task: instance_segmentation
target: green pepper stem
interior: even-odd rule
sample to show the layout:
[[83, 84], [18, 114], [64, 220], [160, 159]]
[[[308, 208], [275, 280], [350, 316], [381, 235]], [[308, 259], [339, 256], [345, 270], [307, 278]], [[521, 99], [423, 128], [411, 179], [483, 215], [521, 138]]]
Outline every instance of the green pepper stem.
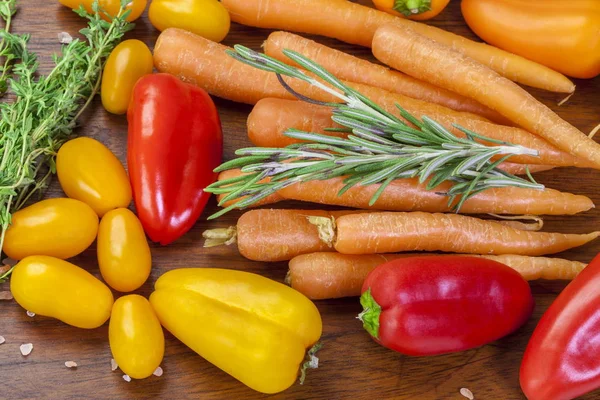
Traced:
[[395, 0], [394, 3], [393, 9], [408, 17], [409, 16], [423, 13], [431, 10], [431, 0]]
[[324, 345], [320, 342], [317, 342], [313, 347], [309, 349], [306, 355], [305, 360], [300, 370], [300, 374], [299, 382], [301, 386], [304, 382], [306, 377], [306, 373], [307, 369], [314, 369], [318, 368], [319, 360], [315, 355], [322, 347]]
[[360, 302], [363, 307], [363, 311], [357, 317], [363, 324], [364, 329], [372, 336], [376, 339], [379, 339], [379, 325], [380, 327], [379, 318], [382, 310], [380, 305], [375, 301], [371, 294], [371, 290], [370, 288], [362, 294], [360, 298]]

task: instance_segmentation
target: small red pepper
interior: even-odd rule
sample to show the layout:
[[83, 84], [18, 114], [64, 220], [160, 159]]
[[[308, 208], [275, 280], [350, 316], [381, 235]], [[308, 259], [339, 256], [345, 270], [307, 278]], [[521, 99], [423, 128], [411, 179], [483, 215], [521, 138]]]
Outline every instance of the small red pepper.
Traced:
[[191, 228], [198, 219], [210, 196], [204, 189], [218, 178], [212, 170], [220, 164], [222, 157], [222, 130], [217, 110], [211, 98], [203, 89], [183, 82], [167, 73], [143, 76], [135, 85], [128, 113], [128, 166], [136, 209], [145, 231], [151, 240], [166, 245], [179, 238]]
[[534, 302], [529, 285], [515, 270], [497, 262], [481, 258], [454, 256], [426, 256], [393, 260], [378, 267], [369, 274], [362, 288], [361, 303], [364, 309], [360, 316], [365, 328], [377, 342], [386, 347], [407, 355], [418, 356], [434, 355], [466, 350], [489, 343], [513, 332], [527, 321], [533, 310]]
[[543, 315], [534, 331], [527, 346], [521, 366], [520, 375], [521, 388], [529, 400], [563, 400], [572, 399], [594, 390], [600, 388], [600, 254], [564, 289]]

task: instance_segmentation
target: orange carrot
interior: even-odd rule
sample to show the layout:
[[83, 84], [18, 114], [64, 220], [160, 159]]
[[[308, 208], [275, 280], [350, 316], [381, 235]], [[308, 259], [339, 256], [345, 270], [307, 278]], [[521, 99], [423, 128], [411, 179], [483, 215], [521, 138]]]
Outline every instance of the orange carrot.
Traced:
[[[253, 104], [264, 98], [272, 97], [286, 99], [296, 99], [280, 83], [275, 74], [252, 67], [236, 60], [226, 54], [227, 47], [183, 30], [171, 28], [162, 32], [157, 41], [154, 51], [154, 64], [159, 71], [172, 74], [187, 82], [200, 86], [213, 95], [237, 102]], [[398, 114], [397, 104], [419, 118], [425, 115], [445, 125], [457, 124], [466, 125], [473, 120], [488, 121], [483, 116], [452, 110], [443, 106], [422, 101], [374, 87], [356, 83], [344, 82], [387, 110]], [[316, 100], [326, 102], [341, 102], [338, 98], [306, 82], [292, 78], [286, 78], [286, 82], [297, 92]]]
[[481, 115], [491, 120], [506, 124], [507, 119], [490, 109], [473, 100], [390, 69], [370, 62], [291, 33], [279, 31], [270, 34], [263, 46], [265, 54], [284, 62], [298, 67], [299, 66], [282, 53], [284, 49], [293, 50], [305, 56], [319, 64], [340, 79], [381, 88], [385, 90], [428, 102], [439, 104], [451, 109], [468, 112]]
[[[419, 184], [417, 179], [401, 179], [391, 182], [373, 206], [369, 206], [369, 201], [380, 185], [355, 186], [340, 196], [337, 194], [344, 186], [344, 176], [327, 180], [298, 183], [281, 190], [267, 202], [263, 201], [261, 204], [275, 203], [283, 199], [364, 209], [395, 211], [449, 212], [448, 199], [443, 193], [451, 187], [450, 183], [445, 183], [432, 190], [426, 190], [426, 183]], [[539, 190], [510, 187], [485, 190], [466, 200], [461, 209], [461, 213], [470, 214], [481, 214], [485, 213], [521, 215], [525, 214], [538, 215], [573, 215], [594, 208], [594, 203], [586, 196], [570, 194], [551, 189]], [[219, 180], [240, 175], [239, 169], [221, 173]]]
[[[363, 283], [369, 273], [378, 266], [386, 262], [397, 258], [428, 255], [435, 255], [419, 253], [399, 254], [348, 255], [332, 252], [317, 252], [298, 256], [289, 261], [289, 271], [286, 282], [309, 298], [314, 300], [360, 296]], [[485, 258], [500, 262], [516, 270], [527, 280], [545, 279], [550, 280], [572, 280], [585, 268], [586, 264], [557, 258], [533, 257], [514, 255], [483, 256], [479, 255], [468, 255], [468, 256]]]
[[[385, 190], [373, 206], [369, 208], [369, 201], [380, 185], [355, 186], [340, 196], [337, 193], [344, 187], [343, 176], [324, 181], [314, 181], [295, 184], [279, 191], [279, 195], [289, 200], [297, 200], [315, 203], [377, 210], [408, 211], [447, 212], [452, 210], [448, 206], [448, 199], [443, 193], [449, 189], [451, 185], [447, 183], [442, 184], [434, 190], [425, 190], [426, 183], [420, 185], [417, 179], [400, 179], [392, 182]], [[489, 189], [477, 194], [465, 201], [460, 211], [465, 214], [492, 213], [494, 214], [571, 215], [594, 208], [594, 204], [588, 197], [561, 192], [552, 189], [538, 190], [510, 187]]]
[[[475, 254], [509, 254], [535, 256], [556, 253], [586, 244], [600, 236], [600, 231], [587, 234], [569, 234], [525, 231], [512, 228], [494, 221], [484, 220], [457, 214], [433, 214], [421, 212], [404, 213], [382, 212], [345, 215], [335, 219], [335, 224], [327, 218], [318, 218], [320, 233], [323, 241], [334, 246], [337, 251], [344, 254], [369, 254], [411, 251], [438, 251]], [[332, 228], [335, 233], [335, 238], [330, 240]], [[322, 232], [329, 233], [326, 238]]]
[[552, 91], [571, 93], [576, 89], [573, 83], [563, 75], [537, 63], [486, 44], [476, 42], [432, 26], [396, 17], [386, 13], [348, 1], [312, 0], [222, 0], [222, 4], [229, 10], [232, 20], [241, 24], [258, 27], [315, 34], [334, 38], [350, 43], [370, 47], [377, 28], [388, 23], [409, 27], [417, 32], [452, 48], [486, 65], [510, 79], [523, 84]]
[[[340, 126], [331, 120], [332, 112], [331, 108], [310, 104], [304, 102], [270, 98], [259, 100], [248, 117], [247, 125], [249, 138], [258, 147], [283, 147], [302, 141], [284, 136], [285, 131], [291, 128], [334, 136], [345, 137], [345, 133], [326, 131], [327, 128], [339, 128]], [[579, 158], [559, 150], [545, 140], [522, 129], [493, 124], [488, 122], [462, 118], [459, 123], [466, 128], [491, 138], [521, 145], [528, 148], [536, 149], [540, 152], [539, 157], [525, 156], [512, 156], [510, 162], [564, 166], [591, 167], [590, 163], [584, 162]], [[452, 129], [453, 133], [460, 137], [465, 137], [464, 133], [457, 129]], [[451, 122], [447, 120], [444, 125], [451, 129]]]
[[551, 165], [531, 164], [520, 164], [508, 162], [505, 162], [500, 164], [498, 168], [508, 173], [515, 175], [526, 175], [528, 169], [530, 174], [547, 171], [556, 167]]
[[285, 130], [292, 128], [305, 131], [346, 138], [347, 134], [339, 132], [326, 132], [325, 128], [342, 127], [331, 120], [332, 112], [331, 108], [298, 101], [270, 98], [266, 98], [258, 101], [249, 115], [247, 121], [247, 127], [249, 139], [255, 146], [264, 147], [285, 147], [291, 144], [304, 142], [298, 139], [290, 138], [284, 135]]
[[478, 62], [426, 37], [416, 34], [409, 29], [393, 25], [387, 25], [378, 29], [373, 40], [373, 54], [382, 62], [408, 74], [474, 99], [491, 108], [533, 133], [538, 134], [560, 149], [575, 155], [600, 167], [600, 145], [571, 125], [519, 86]]
[[[278, 193], [274, 193], [260, 200], [253, 204], [253, 207], [259, 207], [263, 205], [275, 203], [284, 200]], [[220, 173], [218, 179], [221, 181], [228, 179], [235, 178], [243, 175], [239, 169], [230, 170], [224, 171]], [[221, 195], [217, 197], [219, 201], [225, 195]], [[240, 201], [246, 197], [241, 197], [235, 201]], [[266, 179], [259, 181], [259, 183], [266, 181]], [[226, 206], [234, 202], [228, 203], [224, 205]]]
[[432, 214], [420, 212], [408, 213], [375, 213], [364, 211], [337, 211], [260, 209], [249, 211], [241, 216], [235, 228], [208, 230], [202, 235], [210, 241], [204, 245], [212, 246], [223, 243], [232, 244], [236, 238], [239, 251], [246, 258], [257, 261], [278, 261], [289, 260], [298, 255], [334, 249], [343, 254], [370, 254], [420, 250], [431, 251], [438, 250], [448, 252], [475, 254], [499, 254], [540, 255], [554, 253], [585, 244], [599, 236], [600, 232], [582, 235], [526, 231], [509, 227], [497, 222], [454, 214]]
[[207, 240], [204, 247], [210, 247], [222, 244], [232, 244], [236, 242], [240, 253], [250, 260], [271, 262], [287, 260], [301, 254], [328, 250], [330, 246], [319, 239], [318, 227], [309, 222], [307, 217], [311, 216], [327, 218], [342, 216], [357, 211], [343, 211], [335, 212], [315, 210], [276, 210], [260, 209], [244, 213], [238, 220], [237, 226], [225, 229], [217, 229], [205, 231], [203, 235]]

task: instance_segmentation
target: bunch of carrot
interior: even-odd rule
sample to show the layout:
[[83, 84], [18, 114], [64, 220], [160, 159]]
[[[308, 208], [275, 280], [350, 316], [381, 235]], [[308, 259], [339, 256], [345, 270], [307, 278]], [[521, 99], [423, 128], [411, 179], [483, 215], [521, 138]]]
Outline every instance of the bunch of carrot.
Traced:
[[422, 212], [404, 213], [351, 211], [288, 210], [262, 209], [245, 212], [234, 227], [206, 231], [204, 235], [209, 245], [230, 244], [236, 243], [241, 254], [251, 260], [269, 262], [290, 260], [289, 284], [311, 298], [319, 299], [359, 295], [362, 282], [368, 273], [378, 265], [394, 258], [411, 256], [411, 254], [392, 254], [410, 251], [438, 251], [464, 253], [477, 257], [485, 257], [504, 263], [520, 272], [527, 279], [572, 279], [584, 268], [584, 264], [560, 259], [537, 257], [542, 255], [555, 253], [583, 245], [600, 236], [600, 232], [585, 234], [567, 234], [530, 231], [496, 221], [489, 221], [453, 214], [431, 214]]
[[[442, 124], [458, 136], [465, 135], [453, 126], [459, 125], [485, 136], [539, 150], [539, 157], [516, 156], [500, 167], [514, 174], [541, 171], [556, 167], [600, 168], [600, 146], [534, 98], [514, 82], [557, 92], [572, 93], [576, 87], [566, 77], [541, 65], [485, 44], [477, 43], [434, 27], [399, 18], [347, 1], [313, 0], [270, 0], [268, 8], [259, 0], [221, 0], [236, 22], [257, 27], [283, 29], [327, 36], [370, 47], [375, 57], [393, 69], [366, 61], [287, 32], [273, 32], [264, 44], [265, 54], [290, 64], [282, 50], [290, 49], [312, 59], [387, 111], [398, 115], [397, 104], [418, 117], [426, 115]], [[572, 235], [530, 231], [499, 221], [487, 221], [465, 216], [438, 213], [450, 211], [445, 193], [451, 184], [442, 184], [433, 192], [415, 179], [400, 179], [389, 185], [373, 206], [368, 203], [380, 185], [356, 186], [339, 196], [344, 177], [327, 180], [297, 183], [272, 194], [256, 205], [270, 204], [288, 199], [365, 209], [399, 211], [390, 213], [359, 211], [340, 212], [289, 210], [255, 210], [245, 213], [234, 228], [204, 232], [209, 245], [237, 242], [240, 253], [249, 259], [261, 261], [290, 261], [290, 283], [296, 288], [314, 299], [357, 295], [367, 273], [382, 261], [408, 255], [388, 254], [409, 251], [439, 251], [470, 254], [495, 259], [516, 269], [528, 279], [571, 279], [586, 265], [565, 260], [539, 257], [582, 245], [596, 238], [600, 234]], [[329, 128], [340, 128], [332, 120], [331, 108], [300, 102], [279, 83], [275, 75], [249, 66], [226, 55], [227, 47], [177, 29], [168, 29], [162, 33], [156, 45], [154, 56], [157, 68], [203, 87], [211, 94], [231, 100], [255, 105], [248, 119], [248, 135], [255, 146], [282, 147], [298, 142], [284, 135], [291, 128], [334, 136], [348, 135]], [[567, 215], [586, 211], [595, 207], [589, 198], [548, 189], [541, 191], [509, 187], [486, 190], [467, 200], [460, 210], [464, 213]], [[303, 81], [286, 78], [286, 83], [298, 93], [321, 102], [338, 102], [337, 98]], [[220, 180], [239, 176], [239, 169], [221, 173]]]

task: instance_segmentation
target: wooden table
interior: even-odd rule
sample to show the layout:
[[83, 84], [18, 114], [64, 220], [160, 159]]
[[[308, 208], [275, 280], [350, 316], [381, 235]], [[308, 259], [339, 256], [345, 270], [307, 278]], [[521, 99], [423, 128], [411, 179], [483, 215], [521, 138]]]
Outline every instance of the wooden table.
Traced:
[[[459, 388], [468, 387], [478, 399], [523, 399], [518, 379], [520, 361], [529, 337], [541, 315], [565, 285], [557, 282], [534, 282], [533, 288], [537, 305], [532, 319], [516, 333], [484, 347], [456, 354], [424, 358], [411, 358], [385, 349], [371, 340], [355, 317], [361, 309], [356, 298], [317, 302], [324, 323], [323, 348], [319, 353], [320, 369], [310, 371], [306, 383], [271, 397], [279, 399], [462, 399]], [[0, 348], [0, 399], [134, 398], [211, 399], [264, 398], [204, 360], [167, 333], [163, 376], [127, 383], [120, 372], [110, 372], [111, 355], [107, 338], [107, 325], [91, 331], [77, 329], [45, 317], [30, 318], [14, 301], [0, 301], [0, 334], [7, 340]], [[167, 270], [184, 267], [223, 267], [254, 272], [281, 281], [286, 273], [286, 263], [266, 264], [244, 260], [234, 247], [203, 249], [201, 234], [204, 229], [233, 225], [240, 213], [232, 213], [214, 222], [206, 222], [205, 217], [217, 209], [213, 200], [202, 217], [191, 231], [173, 245], [166, 247], [153, 246], [153, 269], [151, 277], [138, 293], [149, 296], [154, 281]], [[17, 32], [32, 32], [31, 48], [41, 54], [42, 70], [47, 71], [51, 64], [50, 54], [59, 50], [57, 33], [63, 31], [73, 34], [84, 25], [81, 19], [54, 0], [21, 0], [20, 10], [14, 25]], [[578, 91], [565, 106], [556, 107], [562, 95], [532, 91], [535, 95], [584, 132], [590, 131], [600, 120], [600, 78], [589, 81], [577, 81]], [[125, 117], [106, 114], [97, 97], [77, 133], [101, 139], [125, 162], [127, 125]], [[567, 168], [539, 174], [539, 180], [551, 187], [590, 196], [596, 203], [600, 203], [600, 194], [596, 188], [600, 181], [600, 174], [596, 171]], [[222, 120], [225, 138], [225, 159], [232, 158], [234, 150], [249, 143], [246, 137], [245, 120], [251, 107], [216, 99]], [[546, 229], [566, 232], [585, 232], [597, 229], [600, 222], [600, 212], [594, 210], [574, 217], [547, 218]], [[257, 49], [270, 31], [234, 25], [225, 44], [241, 43]], [[460, 15], [459, 2], [455, 0], [444, 13], [431, 23], [446, 29], [473, 38]], [[152, 48], [158, 34], [144, 14], [128, 37], [142, 39]], [[561, 255], [567, 258], [588, 262], [600, 249], [600, 242], [596, 242]], [[95, 250], [93, 246], [72, 261], [99, 277]], [[320, 38], [322, 42], [367, 58], [370, 50]], [[35, 350], [27, 357], [20, 356], [19, 345], [32, 342]], [[61, 196], [62, 192], [55, 180], [47, 196]], [[76, 361], [80, 367], [74, 370], [65, 369], [64, 361]], [[298, 203], [286, 203], [285, 208], [300, 207]], [[587, 399], [597, 398], [597, 394], [587, 395]]]

